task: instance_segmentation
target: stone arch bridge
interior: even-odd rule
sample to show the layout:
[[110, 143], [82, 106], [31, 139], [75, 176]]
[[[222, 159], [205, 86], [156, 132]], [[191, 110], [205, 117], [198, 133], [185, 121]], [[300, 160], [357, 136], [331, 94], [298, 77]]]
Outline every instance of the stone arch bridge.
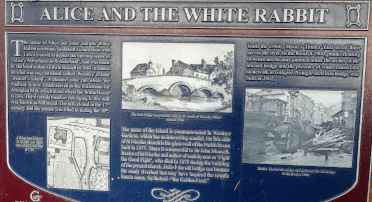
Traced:
[[123, 79], [123, 83], [134, 86], [135, 90], [139, 93], [145, 92], [149, 92], [153, 94], [157, 94], [165, 90], [167, 90], [171, 95], [180, 97], [181, 96], [194, 96], [215, 97], [219, 97], [224, 99], [232, 95], [227, 95], [224, 90], [225, 86], [212, 85], [212, 81], [205, 79], [194, 77], [179, 76], [165, 75], [159, 75], [161, 76], [139, 77], [140, 78]]

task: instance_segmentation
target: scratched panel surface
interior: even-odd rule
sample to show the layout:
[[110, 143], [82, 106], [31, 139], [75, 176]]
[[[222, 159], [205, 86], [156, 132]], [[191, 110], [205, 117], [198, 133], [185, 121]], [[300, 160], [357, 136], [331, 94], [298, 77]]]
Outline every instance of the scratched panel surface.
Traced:
[[180, 28], [226, 28], [249, 29], [313, 29], [336, 30], [368, 30], [370, 9], [369, 2], [356, 3], [352, 2], [258, 2], [251, 3], [243, 2], [145, 2], [109, 2], [94, 2], [84, 1], [80, 2], [44, 1], [24, 2], [6, 1], [6, 26], [71, 26], [88, 27], [97, 26], [120, 27], [162, 27], [167, 28], [171, 27]]
[[73, 200], [84, 201], [95, 200], [120, 201], [176, 201], [181, 199], [191, 201], [322, 201], [331, 199], [347, 192], [356, 182], [359, 157], [359, 128], [365, 61], [365, 38], [244, 37], [184, 36], [76, 34], [8, 33], [6, 37], [7, 61], [8, 123], [8, 156], [10, 168], [21, 178], [44, 190]]

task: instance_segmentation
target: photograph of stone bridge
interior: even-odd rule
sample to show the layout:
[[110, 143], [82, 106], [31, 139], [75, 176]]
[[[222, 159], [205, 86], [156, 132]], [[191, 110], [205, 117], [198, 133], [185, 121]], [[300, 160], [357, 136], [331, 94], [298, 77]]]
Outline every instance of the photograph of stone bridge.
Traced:
[[156, 110], [175, 111], [225, 112], [232, 113], [232, 93], [234, 61], [234, 44], [228, 44], [185, 43], [141, 43], [123, 42], [122, 93], [122, 109]]

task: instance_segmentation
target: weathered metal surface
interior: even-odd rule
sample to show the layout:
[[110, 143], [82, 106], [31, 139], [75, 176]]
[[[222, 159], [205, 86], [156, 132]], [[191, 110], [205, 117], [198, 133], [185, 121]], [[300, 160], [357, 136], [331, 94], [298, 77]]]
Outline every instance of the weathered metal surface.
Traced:
[[95, 1], [14, 1], [6, 0], [6, 26], [68, 26], [91, 27], [99, 26], [108, 27], [149, 27], [172, 28], [221, 28], [244, 29], [310, 29], [333, 30], [368, 30], [370, 11], [370, 2], [333, 2], [322, 1], [304, 2], [259, 2], [255, 1], [249, 2], [216, 2], [158, 1], [107, 1], [103, 2]]
[[[39, 189], [73, 200], [130, 201], [175, 201], [187, 198], [196, 201], [246, 201], [257, 196], [255, 189], [271, 191], [268, 195], [260, 196], [262, 200], [273, 201], [279, 198], [283, 201], [324, 201], [348, 192], [357, 181], [361, 116], [366, 48], [366, 38], [257, 37], [156, 35], [14, 33], [6, 33], [7, 119], [8, 165], [12, 172]], [[311, 131], [329, 122], [344, 126], [351, 140], [343, 142], [346, 151], [352, 143], [352, 153], [335, 155], [330, 151], [321, 150], [305, 153], [298, 145], [310, 138]], [[300, 173], [304, 180], [299, 180], [294, 169], [307, 170], [326, 169], [326, 173]], [[299, 195], [282, 195], [287, 188]], [[277, 186], [278, 181], [294, 182], [282, 187]], [[313, 153], [326, 153], [328, 160]], [[264, 174], [261, 166], [268, 168]], [[317, 190], [309, 193], [308, 189]]]

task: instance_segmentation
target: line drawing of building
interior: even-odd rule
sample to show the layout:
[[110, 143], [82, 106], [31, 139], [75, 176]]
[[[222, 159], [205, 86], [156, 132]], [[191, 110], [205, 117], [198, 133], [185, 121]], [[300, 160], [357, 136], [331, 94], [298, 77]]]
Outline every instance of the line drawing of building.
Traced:
[[153, 67], [152, 68], [153, 64], [150, 59], [150, 61], [147, 63], [143, 63], [136, 65], [136, 67], [130, 72], [131, 78], [147, 77], [152, 76], [156, 76], [156, 72], [154, 68]]
[[203, 58], [201, 61], [201, 64], [187, 64], [179, 60], [178, 61], [174, 60], [172, 60], [172, 66], [168, 72], [166, 73], [167, 75], [182, 76], [195, 77], [204, 79], [209, 80], [213, 80], [216, 76], [215, 70], [218, 63], [219, 63], [218, 58], [218, 56], [215, 60], [217, 61], [217, 64], [206, 64], [206, 62]]
[[[215, 71], [217, 64], [206, 64], [206, 60], [202, 59], [200, 64], [188, 64], [182, 61], [178, 60], [172, 60], [172, 65], [169, 71], [166, 73], [164, 67], [161, 75], [160, 68], [156, 71], [151, 60], [147, 63], [141, 63], [136, 65], [130, 73], [130, 77], [134, 79], [135, 78], [148, 77], [164, 75], [181, 76], [190, 77], [194, 77], [207, 80], [212, 80], [217, 76]], [[218, 63], [218, 56], [216, 59]]]

